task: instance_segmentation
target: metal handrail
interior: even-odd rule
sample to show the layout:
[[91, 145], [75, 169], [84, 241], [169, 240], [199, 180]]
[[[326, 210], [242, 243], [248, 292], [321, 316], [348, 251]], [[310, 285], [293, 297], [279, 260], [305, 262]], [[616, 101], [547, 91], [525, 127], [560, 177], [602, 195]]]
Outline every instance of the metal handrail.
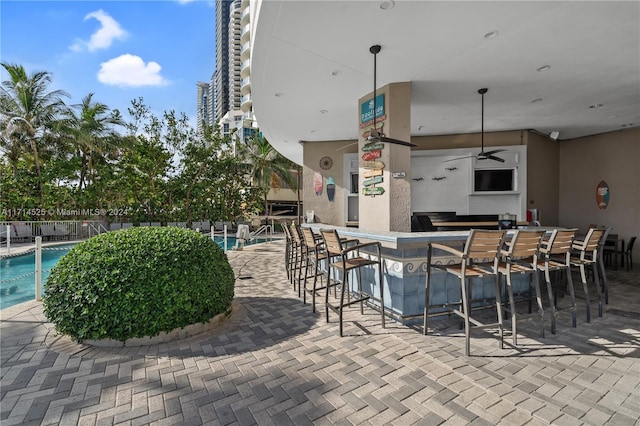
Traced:
[[257, 230], [250, 233], [250, 238], [253, 239], [257, 236], [263, 233], [264, 233], [268, 242], [272, 241], [273, 239], [273, 229], [272, 225], [261, 225]]

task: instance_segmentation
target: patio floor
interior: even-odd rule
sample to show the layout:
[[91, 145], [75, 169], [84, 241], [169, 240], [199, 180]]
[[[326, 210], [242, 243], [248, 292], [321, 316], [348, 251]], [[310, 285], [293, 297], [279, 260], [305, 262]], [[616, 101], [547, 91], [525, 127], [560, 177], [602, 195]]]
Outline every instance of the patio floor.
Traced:
[[[587, 324], [578, 298], [578, 328], [571, 328], [568, 310], [559, 311], [557, 332], [538, 339], [536, 315], [521, 314], [518, 348], [511, 347], [508, 333], [502, 351], [494, 337], [483, 331], [472, 332], [471, 357], [464, 357], [464, 337], [456, 322], [432, 321], [436, 331], [424, 337], [420, 329], [388, 321], [386, 330], [381, 328], [378, 314], [371, 310], [362, 315], [356, 306], [346, 314], [345, 337], [339, 338], [336, 314], [326, 323], [321, 305], [315, 314], [295, 295], [283, 269], [283, 245], [281, 241], [228, 253], [236, 275], [236, 296], [231, 317], [212, 331], [176, 342], [143, 347], [99, 348], [77, 344], [56, 334], [43, 315], [40, 302], [29, 302], [0, 311], [1, 355], [0, 423], [4, 426], [16, 424], [159, 425], [281, 425], [328, 424], [359, 425], [432, 425], [445, 424], [528, 425], [547, 424], [640, 425], [640, 269], [609, 271], [610, 299], [602, 319], [597, 317], [597, 305], [592, 308], [592, 322]], [[566, 297], [558, 303], [566, 308]]]

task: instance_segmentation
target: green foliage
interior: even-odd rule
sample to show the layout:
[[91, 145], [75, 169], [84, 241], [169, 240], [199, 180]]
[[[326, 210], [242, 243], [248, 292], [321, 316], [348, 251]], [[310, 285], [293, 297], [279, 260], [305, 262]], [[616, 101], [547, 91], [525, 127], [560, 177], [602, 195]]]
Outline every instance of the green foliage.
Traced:
[[172, 227], [140, 227], [102, 234], [77, 245], [56, 264], [46, 282], [46, 294], [43, 301], [45, 315], [55, 326], [57, 331], [77, 341], [109, 338], [121, 341], [136, 337], [153, 336], [195, 323], [204, 322], [229, 308], [234, 294], [234, 274], [222, 249], [211, 239], [193, 231]]
[[[154, 115], [141, 97], [133, 100], [125, 118], [119, 110], [112, 110], [89, 93], [79, 104], [67, 106], [62, 99], [68, 96], [64, 91], [51, 91], [52, 75], [46, 72], [27, 73], [21, 65], [0, 63], [10, 77], [0, 85], [0, 176], [2, 209], [0, 220], [57, 220], [92, 219], [127, 222], [210, 221], [234, 221], [266, 210], [268, 190], [283, 187], [295, 188], [297, 175], [290, 173], [296, 166], [281, 155], [262, 137], [257, 135], [244, 143], [231, 141], [233, 136], [222, 137], [219, 127], [204, 126], [201, 134], [194, 131], [186, 114], [167, 110], [159, 117]], [[102, 211], [109, 212], [127, 212], [127, 216], [68, 216], [57, 212]], [[25, 211], [47, 211], [47, 216], [30, 217]]]

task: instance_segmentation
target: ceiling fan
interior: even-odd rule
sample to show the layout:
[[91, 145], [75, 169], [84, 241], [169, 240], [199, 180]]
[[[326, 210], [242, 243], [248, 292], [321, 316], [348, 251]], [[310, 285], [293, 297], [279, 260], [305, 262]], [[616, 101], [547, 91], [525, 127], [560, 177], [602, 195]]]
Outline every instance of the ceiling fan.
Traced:
[[372, 45], [369, 49], [370, 53], [374, 54], [374, 79], [373, 102], [373, 129], [370, 130], [370, 134], [367, 138], [367, 143], [374, 143], [378, 142], [391, 143], [406, 146], [412, 147], [417, 145], [412, 143], [392, 138], [387, 137], [380, 131], [376, 127], [376, 112], [377, 108], [376, 101], [376, 90], [377, 62], [377, 55], [381, 49], [381, 45]]
[[504, 159], [496, 156], [494, 154], [505, 151], [504, 149], [497, 149], [489, 151], [484, 152], [484, 96], [488, 89], [486, 88], [482, 88], [477, 91], [482, 96], [482, 105], [481, 116], [482, 120], [481, 125], [481, 150], [478, 154], [466, 157], [461, 157], [444, 161], [444, 162], [453, 161], [466, 158], [476, 158], [479, 160], [484, 160], [488, 159], [500, 162], [504, 162]]

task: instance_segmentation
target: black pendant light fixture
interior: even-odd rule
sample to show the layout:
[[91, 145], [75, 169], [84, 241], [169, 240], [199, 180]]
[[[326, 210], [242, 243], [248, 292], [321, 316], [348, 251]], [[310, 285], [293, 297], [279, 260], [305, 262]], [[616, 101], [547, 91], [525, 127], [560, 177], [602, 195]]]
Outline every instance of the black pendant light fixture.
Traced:
[[379, 132], [376, 127], [376, 113], [377, 107], [376, 102], [377, 92], [376, 94], [377, 86], [376, 82], [377, 74], [377, 55], [381, 50], [381, 45], [372, 45], [369, 49], [370, 53], [372, 53], [374, 57], [374, 79], [373, 102], [373, 129], [370, 130], [370, 134], [367, 139], [367, 143], [374, 143], [378, 142], [389, 143], [412, 147], [416, 146], [415, 144], [408, 142], [386, 137], [383, 133]]

